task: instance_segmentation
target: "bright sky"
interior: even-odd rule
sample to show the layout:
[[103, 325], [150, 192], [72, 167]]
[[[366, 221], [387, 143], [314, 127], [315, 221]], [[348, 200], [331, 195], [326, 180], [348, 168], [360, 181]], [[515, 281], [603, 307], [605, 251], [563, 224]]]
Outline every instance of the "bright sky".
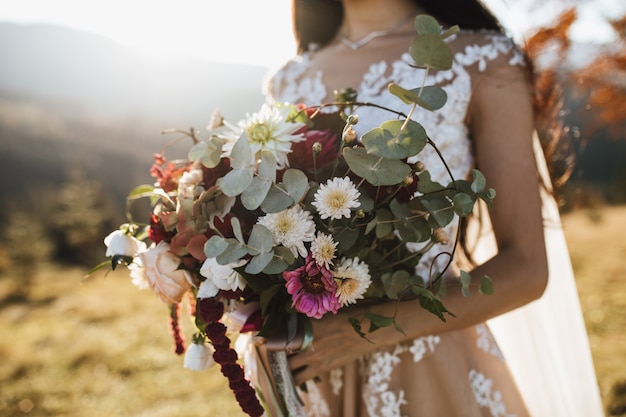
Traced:
[[[180, 54], [221, 61], [246, 63], [274, 67], [292, 55], [294, 47], [291, 31], [290, 0], [68, 0], [0, 0], [0, 21], [23, 23], [53, 23], [105, 35], [125, 45], [135, 46], [163, 55]], [[577, 24], [573, 37], [578, 40], [609, 41], [612, 31], [601, 17], [607, 15], [614, 17], [626, 13], [626, 3], [622, 0], [583, 0], [579, 10], [583, 20]], [[541, 16], [555, 16], [558, 12], [554, 10], [533, 10], [532, 17], [524, 16], [522, 9], [524, 2], [517, 0], [485, 0], [493, 6], [506, 25], [518, 34], [526, 29], [530, 24], [547, 23], [538, 21]], [[542, 4], [563, 8], [567, 0], [556, 0]]]

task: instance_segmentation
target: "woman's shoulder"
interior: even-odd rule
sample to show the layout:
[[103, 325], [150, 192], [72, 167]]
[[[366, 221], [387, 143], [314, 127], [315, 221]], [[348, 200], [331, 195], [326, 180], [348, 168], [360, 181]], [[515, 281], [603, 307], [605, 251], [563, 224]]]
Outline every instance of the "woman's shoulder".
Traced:
[[457, 64], [467, 67], [476, 65], [479, 72], [484, 72], [490, 68], [503, 66], [522, 67], [526, 65], [525, 55], [522, 49], [515, 43], [513, 39], [501, 32], [493, 30], [461, 30], [450, 42]]

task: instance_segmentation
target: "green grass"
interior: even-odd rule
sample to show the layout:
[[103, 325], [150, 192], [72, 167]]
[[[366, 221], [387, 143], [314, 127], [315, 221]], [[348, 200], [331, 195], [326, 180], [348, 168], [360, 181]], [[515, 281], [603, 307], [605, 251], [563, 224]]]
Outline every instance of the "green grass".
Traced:
[[[0, 416], [45, 416], [90, 417], [133, 416], [140, 417], [243, 416], [218, 369], [212, 368], [202, 373], [192, 372], [183, 368], [183, 358], [173, 353], [168, 323], [168, 308], [150, 291], [139, 291], [131, 284], [125, 269], [105, 275], [101, 273], [82, 283], [83, 270], [48, 267], [35, 274], [27, 302], [9, 297], [17, 276], [0, 276], [0, 321]], [[574, 266], [603, 399], [607, 406], [618, 404], [610, 390], [626, 380], [626, 266], [623, 261], [626, 254], [626, 207], [611, 207], [595, 212], [579, 211], [564, 217], [564, 224]], [[188, 339], [192, 328], [191, 323], [184, 323]]]

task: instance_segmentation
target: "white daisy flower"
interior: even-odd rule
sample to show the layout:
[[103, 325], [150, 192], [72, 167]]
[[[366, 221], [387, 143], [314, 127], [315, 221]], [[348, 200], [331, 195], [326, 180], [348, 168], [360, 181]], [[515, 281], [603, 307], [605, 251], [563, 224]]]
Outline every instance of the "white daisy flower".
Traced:
[[322, 266], [322, 265], [329, 269], [329, 264], [333, 264], [333, 259], [335, 258], [335, 254], [337, 243], [333, 239], [331, 235], [327, 235], [323, 233], [318, 233], [311, 245], [311, 252], [312, 256], [315, 260], [318, 265]]
[[363, 298], [364, 295], [371, 282], [371, 278], [368, 265], [364, 262], [359, 262], [359, 257], [349, 259], [343, 258], [340, 264], [334, 271], [334, 276], [337, 281], [338, 287], [336, 294], [342, 306], [354, 303], [359, 299]]
[[309, 212], [304, 210], [298, 205], [288, 209], [284, 210], [278, 213], [268, 214], [258, 219], [258, 223], [266, 227], [272, 232], [274, 245], [282, 245], [290, 249], [295, 256], [306, 257], [308, 252], [304, 244], [306, 242], [311, 242], [315, 236], [315, 225]]
[[317, 209], [322, 219], [330, 218], [333, 219], [341, 219], [343, 216], [349, 218], [351, 214], [351, 209], [359, 207], [360, 203], [358, 199], [360, 193], [352, 182], [348, 177], [341, 178], [335, 177], [320, 186], [314, 197], [314, 202], [312, 203]]
[[248, 139], [255, 163], [259, 160], [263, 151], [270, 152], [276, 159], [279, 169], [289, 166], [287, 156], [291, 151], [292, 143], [304, 141], [306, 137], [301, 133], [295, 134], [304, 127], [304, 123], [286, 121], [291, 111], [291, 107], [284, 105], [272, 105], [264, 104], [259, 112], [249, 115], [236, 126], [225, 123], [233, 132], [234, 136], [226, 135], [227, 141], [224, 146], [224, 152], [228, 157], [236, 140], [244, 133]]

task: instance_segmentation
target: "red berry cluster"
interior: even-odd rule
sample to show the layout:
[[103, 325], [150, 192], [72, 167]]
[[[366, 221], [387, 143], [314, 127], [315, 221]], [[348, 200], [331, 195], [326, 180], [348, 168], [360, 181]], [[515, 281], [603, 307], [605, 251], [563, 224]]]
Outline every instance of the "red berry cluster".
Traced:
[[229, 386], [234, 393], [237, 401], [244, 412], [253, 417], [260, 417], [264, 414], [264, 410], [259, 401], [253, 388], [245, 377], [243, 368], [237, 362], [238, 356], [235, 350], [230, 347], [230, 340], [226, 335], [226, 326], [222, 323], [218, 321], [222, 316], [224, 311], [224, 304], [212, 298], [207, 298], [198, 300], [197, 307], [197, 313], [204, 322], [208, 323], [205, 328], [205, 334], [212, 343], [215, 350], [213, 357], [216, 363], [220, 365], [222, 374], [229, 380]]
[[174, 340], [174, 350], [176, 354], [181, 355], [185, 352], [185, 346], [184, 339], [179, 323], [179, 316], [180, 308], [179, 304], [172, 304], [170, 307], [170, 326]]

